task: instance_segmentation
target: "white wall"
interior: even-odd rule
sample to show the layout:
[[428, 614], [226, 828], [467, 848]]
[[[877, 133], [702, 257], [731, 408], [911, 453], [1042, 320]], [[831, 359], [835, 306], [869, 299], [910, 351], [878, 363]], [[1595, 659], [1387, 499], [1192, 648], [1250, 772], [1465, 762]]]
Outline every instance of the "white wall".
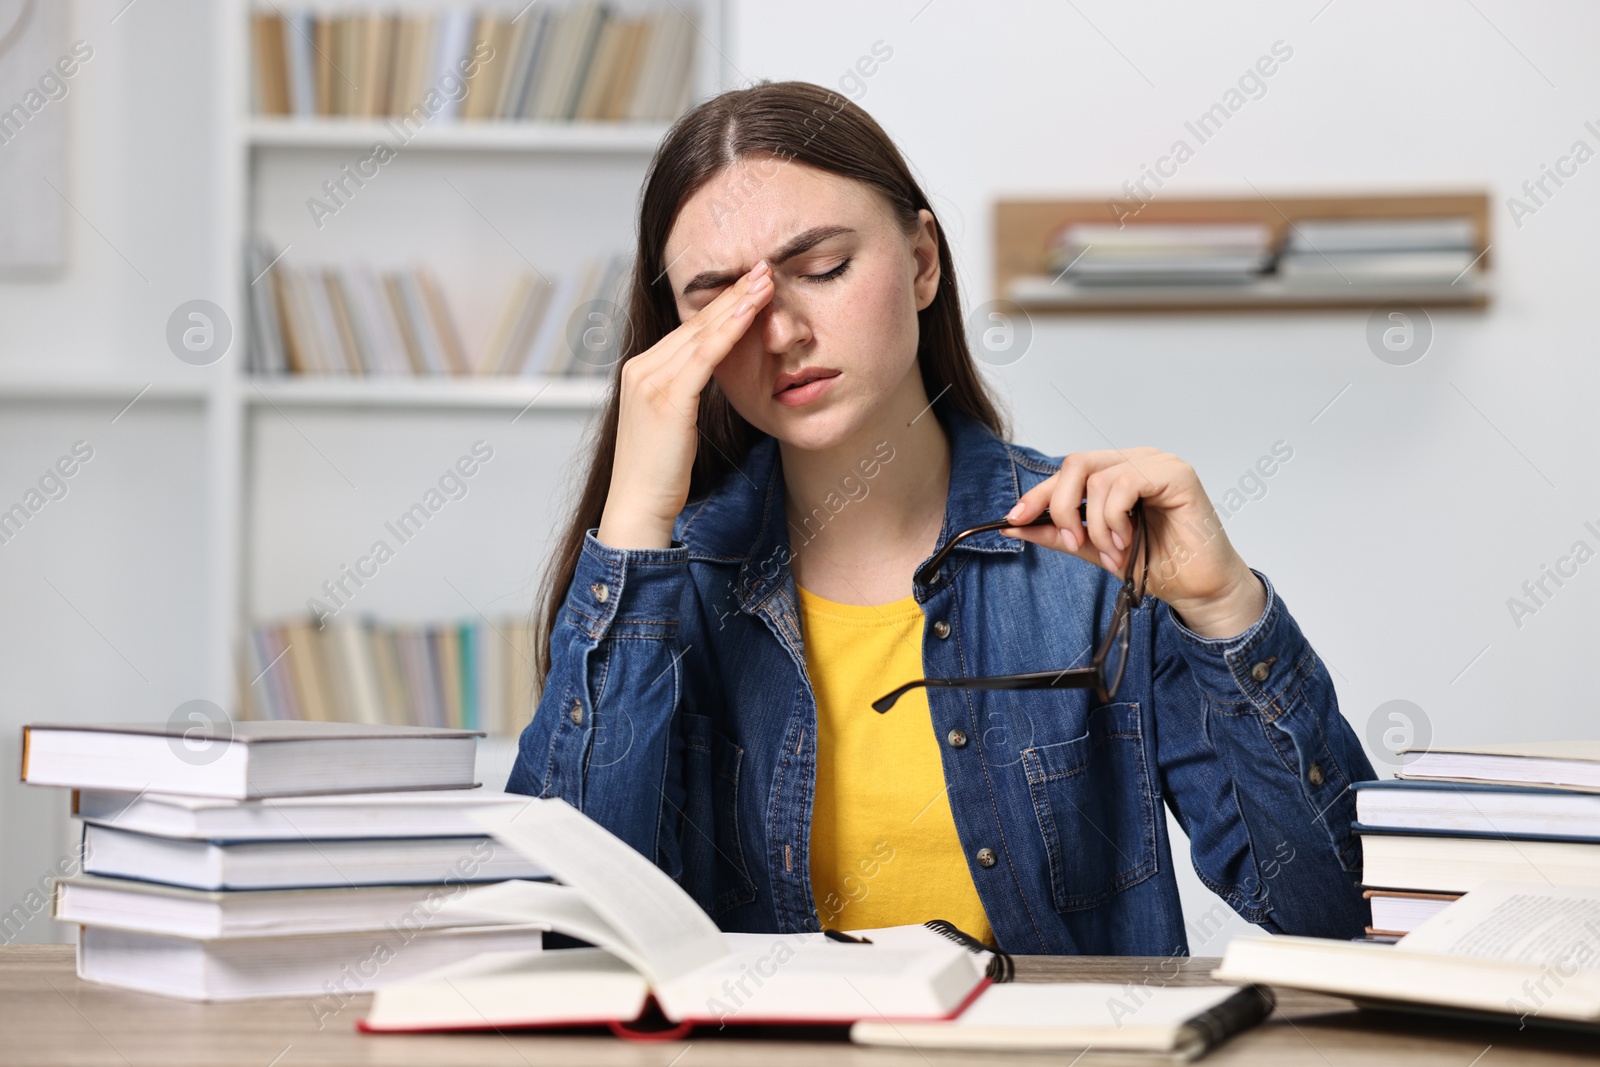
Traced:
[[[28, 892], [72, 854], [66, 793], [18, 785], [20, 724], [34, 721], [164, 719], [182, 702], [204, 694], [200, 646], [204, 636], [204, 423], [199, 402], [158, 400], [160, 382], [203, 383], [216, 368], [191, 368], [173, 357], [162, 338], [167, 317], [178, 304], [197, 297], [224, 300], [212, 284], [220, 264], [210, 230], [215, 225], [217, 129], [213, 111], [212, 4], [202, 0], [143, 2], [120, 14], [127, 0], [78, 0], [71, 39], [86, 41], [95, 52], [68, 83], [69, 95], [31, 121], [65, 121], [70, 129], [70, 268], [60, 280], [0, 284], [0, 501], [13, 505], [76, 440], [88, 441], [95, 456], [71, 478], [67, 496], [44, 507], [12, 542], [0, 546], [0, 677], [5, 681], [0, 713], [0, 800], [0, 916], [23, 904], [31, 917], [16, 941], [59, 940], [48, 913], [38, 914]], [[43, 401], [7, 391], [5, 382], [38, 374], [125, 384], [106, 399]], [[159, 387], [119, 415], [147, 382]]]
[[[1156, 195], [1489, 190], [1496, 294], [1490, 311], [1435, 313], [1432, 350], [1412, 367], [1384, 365], [1365, 346], [1366, 313], [1038, 318], [1029, 354], [993, 375], [1013, 404], [1016, 439], [1052, 452], [1150, 445], [1176, 453], [1195, 467], [1215, 500], [1280, 439], [1295, 455], [1226, 526], [1246, 561], [1269, 574], [1336, 678], [1341, 709], [1363, 737], [1378, 706], [1397, 698], [1419, 704], [1436, 740], [1594, 737], [1600, 561], [1584, 567], [1534, 616], [1515, 626], [1505, 601], [1581, 538], [1598, 551], [1600, 504], [1592, 438], [1596, 398], [1594, 241], [1600, 216], [1600, 161], [1591, 162], [1517, 228], [1503, 201], [1581, 138], [1598, 151], [1600, 73], [1586, 51], [1600, 30], [1600, 10], [1573, 2], [1528, 8], [1503, 2], [1127, 4], [1090, 0], [975, 5], [946, 0], [870, 5], [825, 1], [798, 6], [742, 2], [733, 21], [735, 66], [748, 78], [803, 78], [846, 90], [892, 134], [920, 176], [955, 245], [968, 306], [992, 298], [991, 204], [998, 197], [1110, 195], [1185, 137], [1197, 152]], [[1184, 129], [1280, 39], [1294, 54], [1203, 146]], [[840, 80], [880, 40], [894, 55], [860, 83]], [[1211, 899], [1179, 859], [1191, 916]], [[1218, 953], [1225, 934], [1193, 944], [1196, 954]]]
[[[803, 6], [735, 3], [729, 61], [737, 78], [802, 77], [832, 85], [880, 40], [894, 53], [854, 94], [898, 140], [930, 191], [955, 246], [969, 306], [991, 297], [991, 202], [1010, 195], [1103, 195], [1140, 174], [1276, 40], [1295, 54], [1163, 190], [1172, 195], [1488, 188], [1494, 197], [1496, 303], [1487, 313], [1435, 313], [1433, 349], [1413, 367], [1380, 364], [1364, 345], [1365, 313], [1038, 319], [1028, 355], [993, 372], [1016, 412], [1016, 438], [1051, 451], [1153, 444], [1190, 460], [1216, 497], [1280, 438], [1295, 456], [1228, 525], [1239, 551], [1272, 578], [1335, 674], [1343, 711], [1363, 736], [1378, 705], [1401, 697], [1422, 706], [1435, 739], [1560, 738], [1591, 733], [1588, 630], [1600, 589], [1589, 565], [1518, 630], [1505, 602], [1580, 537], [1600, 546], [1581, 524], [1600, 517], [1586, 418], [1594, 394], [1592, 269], [1600, 163], [1590, 164], [1517, 229], [1502, 201], [1588, 133], [1600, 78], [1587, 54], [1600, 14], [1576, 3], [1543, 5], [1535, 16], [1508, 3], [1298, 4], [963, 4], [953, 0], [868, 5], [821, 1]], [[198, 404], [142, 401], [113, 425], [120, 403], [44, 403], [0, 399], [0, 501], [17, 497], [72, 440], [93, 440], [97, 459], [13, 546], [0, 547], [0, 671], [8, 693], [0, 715], [0, 759], [15, 766], [18, 723], [37, 719], [156, 718], [201, 692], [205, 432]], [[51, 368], [142, 383], [208, 380], [167, 353], [160, 332], [178, 302], [217, 294], [220, 131], [212, 92], [215, 5], [195, 0], [79, 0], [76, 33], [97, 49], [71, 86], [73, 268], [59, 282], [0, 285], [0, 376]], [[300, 508], [306, 522], [356, 532], [423, 481], [484, 429], [443, 416], [426, 434], [384, 433], [398, 451], [366, 511], [269, 415], [261, 419], [264, 506]], [[64, 798], [0, 778], [0, 908], [10, 908], [64, 850]], [[541, 465], [525, 484], [484, 481], [451, 535], [470, 537], [478, 503], [526, 492], [514, 515], [548, 514], [561, 479]], [[248, 592], [264, 607], [344, 551], [319, 542], [313, 551], [260, 564]], [[357, 465], [368, 463], [355, 421], [308, 420], [309, 433]], [[531, 566], [509, 575], [466, 572], [472, 596], [522, 598]], [[507, 458], [548, 455], [550, 425], [507, 434]], [[483, 233], [483, 256], [503, 254], [499, 236]], [[1185, 891], [1196, 910], [1208, 905], [1192, 877]], [[1195, 940], [1195, 952], [1218, 952], [1221, 936]], [[431, 547], [413, 563], [443, 573]], [[22, 939], [55, 936], [40, 918]], [[501, 195], [492, 174], [473, 191]]]

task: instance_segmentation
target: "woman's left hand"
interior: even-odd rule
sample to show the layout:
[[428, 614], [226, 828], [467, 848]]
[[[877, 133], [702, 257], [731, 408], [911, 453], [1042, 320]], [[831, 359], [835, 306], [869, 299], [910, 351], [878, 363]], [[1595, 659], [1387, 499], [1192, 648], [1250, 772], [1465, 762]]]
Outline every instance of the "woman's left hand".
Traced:
[[[1082, 452], [1067, 455], [1059, 471], [1024, 494], [1006, 518], [1025, 525], [1049, 507], [1052, 521], [1036, 526], [1005, 527], [1003, 533], [1101, 565], [1121, 578], [1132, 542], [1132, 521], [1127, 512], [1142, 498], [1147, 554], [1146, 591], [1167, 603], [1190, 629], [1205, 637], [1229, 637], [1241, 633], [1261, 617], [1266, 605], [1265, 588], [1232, 546], [1194, 468], [1174, 455], [1146, 447]], [[1079, 504], [1087, 500], [1087, 527], [1079, 520]]]

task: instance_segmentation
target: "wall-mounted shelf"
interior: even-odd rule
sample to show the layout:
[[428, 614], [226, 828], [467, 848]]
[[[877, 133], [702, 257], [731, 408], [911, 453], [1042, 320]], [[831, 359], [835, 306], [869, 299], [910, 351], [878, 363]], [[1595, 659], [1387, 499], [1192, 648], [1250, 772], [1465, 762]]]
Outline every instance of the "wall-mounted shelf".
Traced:
[[1044, 272], [1050, 237], [1063, 226], [1073, 223], [1117, 223], [1110, 197], [1091, 200], [998, 201], [995, 211], [996, 296], [1041, 313], [1123, 313], [1137, 311], [1211, 311], [1316, 310], [1400, 302], [1431, 306], [1485, 307], [1491, 290], [1484, 273], [1490, 262], [1489, 201], [1486, 193], [1292, 197], [1259, 196], [1151, 200], [1126, 224], [1255, 222], [1269, 227], [1278, 246], [1297, 220], [1437, 218], [1465, 216], [1474, 222], [1480, 254], [1475, 271], [1453, 282], [1288, 282], [1271, 274], [1243, 283], [1176, 285], [1083, 285]]
[[252, 405], [418, 408], [493, 408], [514, 410], [529, 406], [545, 409], [591, 409], [601, 405], [609, 382], [598, 378], [551, 377], [543, 378], [479, 378], [451, 379], [286, 377], [245, 379], [242, 399]]
[[399, 151], [415, 148], [449, 150], [652, 153], [668, 127], [660, 123], [587, 122], [459, 121], [432, 124], [410, 132], [397, 121], [336, 119], [294, 120], [253, 118], [244, 124], [245, 141], [255, 148], [369, 150], [380, 141]]

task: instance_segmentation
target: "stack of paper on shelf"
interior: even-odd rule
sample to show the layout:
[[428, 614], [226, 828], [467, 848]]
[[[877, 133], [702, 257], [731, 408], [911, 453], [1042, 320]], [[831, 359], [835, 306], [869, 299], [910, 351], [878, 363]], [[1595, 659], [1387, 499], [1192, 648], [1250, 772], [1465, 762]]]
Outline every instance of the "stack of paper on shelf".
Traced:
[[541, 927], [444, 913], [449, 902], [473, 884], [545, 877], [543, 869], [488, 837], [475, 817], [516, 808], [528, 799], [474, 788], [475, 732], [326, 722], [172, 724], [39, 724], [23, 727], [22, 781], [71, 788], [84, 831], [74, 874], [56, 882], [54, 915], [78, 926], [77, 970], [84, 979], [171, 996], [203, 1000], [271, 996], [350, 996], [486, 951], [539, 951]]
[[515, 4], [498, 8], [459, 7], [437, 11], [344, 10], [325, 11], [262, 5], [252, 16], [254, 111], [269, 116], [472, 120], [665, 121], [676, 117], [688, 105], [698, 32], [681, 5], [665, 2], [644, 13], [623, 12], [593, 0], [580, 0], [560, 8]]
[[1334, 283], [1383, 285], [1401, 282], [1450, 284], [1478, 271], [1479, 248], [1477, 230], [1472, 220], [1465, 217], [1422, 218], [1298, 220], [1290, 227], [1276, 271], [1287, 284], [1324, 285]]
[[1049, 245], [1048, 271], [1079, 285], [1147, 285], [1243, 283], [1259, 278], [1271, 259], [1272, 230], [1262, 223], [1174, 223], [1125, 225], [1075, 222], [1062, 228]]
[[1393, 937], [1407, 933], [1464, 893], [1489, 880], [1533, 881], [1578, 886], [1600, 886], [1600, 741], [1532, 742], [1403, 752], [1399, 779], [1356, 783], [1357, 823], [1363, 846], [1363, 879], [1372, 908], [1372, 934]]

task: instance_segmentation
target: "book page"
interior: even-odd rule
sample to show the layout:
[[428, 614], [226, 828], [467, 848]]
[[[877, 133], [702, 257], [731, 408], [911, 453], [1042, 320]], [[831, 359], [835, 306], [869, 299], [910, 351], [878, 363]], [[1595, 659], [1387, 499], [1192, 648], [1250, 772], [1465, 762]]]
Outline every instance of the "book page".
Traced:
[[1558, 966], [1600, 970], [1600, 887], [1527, 882], [1487, 882], [1428, 919], [1395, 945], [1400, 950], [1475, 957], [1540, 966]]
[[445, 901], [438, 909], [439, 915], [462, 921], [493, 921], [498, 923], [538, 925], [602, 948], [642, 974], [648, 974], [650, 967], [607, 920], [594, 911], [577, 890], [569, 886], [522, 880], [507, 881], [472, 887]]
[[717, 926], [682, 888], [644, 856], [563, 800], [532, 798], [516, 812], [476, 812], [474, 818], [495, 838], [552, 873], [560, 882], [575, 889], [585, 902], [615, 929], [618, 939], [638, 961], [639, 968], [656, 987], [730, 952]]

